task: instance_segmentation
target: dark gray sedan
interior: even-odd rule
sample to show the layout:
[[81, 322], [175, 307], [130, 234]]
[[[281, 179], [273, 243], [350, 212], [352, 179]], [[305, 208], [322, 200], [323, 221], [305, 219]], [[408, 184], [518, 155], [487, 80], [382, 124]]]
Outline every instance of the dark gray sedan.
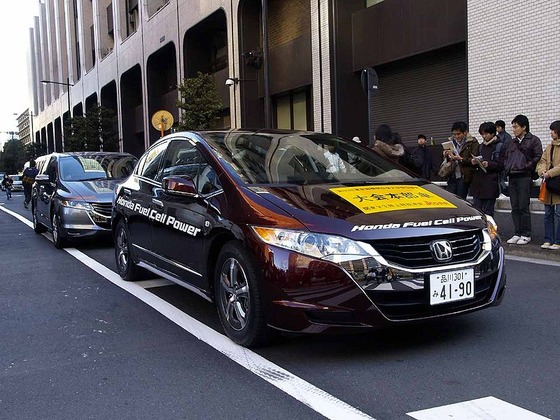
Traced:
[[73, 153], [55, 153], [40, 157], [36, 161], [39, 172], [36, 178], [32, 193], [31, 207], [35, 232], [40, 233], [51, 230], [55, 247], [62, 248], [72, 239], [110, 232], [113, 190], [117, 183], [131, 174], [137, 161], [136, 157], [128, 153], [108, 152], [75, 152]]

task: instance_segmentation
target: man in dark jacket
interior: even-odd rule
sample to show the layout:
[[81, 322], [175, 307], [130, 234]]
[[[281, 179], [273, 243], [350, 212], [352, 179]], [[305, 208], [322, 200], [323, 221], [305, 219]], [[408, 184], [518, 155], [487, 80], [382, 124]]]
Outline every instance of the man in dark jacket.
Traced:
[[517, 115], [512, 121], [512, 129], [514, 136], [506, 151], [504, 163], [504, 167], [509, 179], [509, 190], [512, 213], [512, 217], [515, 229], [515, 234], [507, 242], [508, 244], [527, 245], [531, 240], [531, 232], [530, 193], [533, 177], [537, 164], [541, 158], [543, 152], [541, 140], [529, 131], [529, 122], [527, 117], [523, 115]]
[[[505, 130], [505, 122], [502, 120], [497, 120], [495, 123], [496, 131], [496, 135], [499, 141], [502, 145], [503, 150], [506, 151], [512, 139], [511, 135]], [[505, 195], [509, 195], [508, 189], [506, 183], [507, 175], [506, 177], [505, 171], [502, 170], [500, 177], [500, 192]]]
[[31, 194], [32, 186], [38, 173], [36, 166], [36, 162], [33, 160], [30, 161], [30, 166], [24, 170], [23, 175], [22, 183], [24, 188], [24, 193], [25, 197], [24, 202], [24, 206], [27, 210], [29, 203], [31, 199]]
[[426, 145], [427, 140], [425, 135], [419, 134], [417, 139], [418, 145], [412, 152], [417, 158], [421, 166], [414, 171], [421, 177], [425, 179], [430, 180], [433, 172], [434, 172], [433, 161], [433, 157], [430, 149]]

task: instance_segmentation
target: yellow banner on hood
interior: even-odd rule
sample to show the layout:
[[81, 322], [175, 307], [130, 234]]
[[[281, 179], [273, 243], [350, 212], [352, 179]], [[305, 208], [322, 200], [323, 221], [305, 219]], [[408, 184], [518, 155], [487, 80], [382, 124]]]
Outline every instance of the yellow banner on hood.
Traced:
[[455, 205], [433, 193], [419, 186], [411, 185], [382, 185], [378, 186], [340, 187], [330, 189], [330, 191], [357, 207], [366, 214], [382, 212], [412, 209], [441, 208], [456, 208]]

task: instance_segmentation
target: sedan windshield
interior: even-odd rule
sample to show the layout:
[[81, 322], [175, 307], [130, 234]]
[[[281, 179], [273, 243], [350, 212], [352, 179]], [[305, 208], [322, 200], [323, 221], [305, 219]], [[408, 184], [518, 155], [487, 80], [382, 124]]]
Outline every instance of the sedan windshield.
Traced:
[[396, 164], [386, 160], [370, 150], [355, 143], [330, 134], [306, 133], [249, 133], [243, 132], [221, 133], [208, 132], [201, 134], [231, 169], [247, 184], [273, 184], [288, 183], [299, 184], [322, 183], [379, 183], [408, 181], [414, 178]]
[[85, 181], [103, 179], [123, 178], [129, 176], [133, 171], [136, 160], [135, 156], [123, 154], [116, 154], [114, 155], [71, 156], [61, 158], [60, 163], [60, 175], [62, 180], [67, 181]]

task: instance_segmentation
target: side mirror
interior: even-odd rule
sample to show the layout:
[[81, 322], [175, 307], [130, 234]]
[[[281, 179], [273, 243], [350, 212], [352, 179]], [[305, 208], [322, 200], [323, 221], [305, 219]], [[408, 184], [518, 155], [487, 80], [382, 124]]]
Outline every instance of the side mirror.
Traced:
[[38, 175], [35, 177], [35, 181], [38, 183], [42, 183], [49, 182], [49, 176], [45, 174], [40, 174], [42, 175]]
[[183, 195], [184, 196], [196, 197], [198, 194], [195, 184], [192, 180], [174, 176], [172, 176], [163, 178], [163, 188], [166, 193]]

